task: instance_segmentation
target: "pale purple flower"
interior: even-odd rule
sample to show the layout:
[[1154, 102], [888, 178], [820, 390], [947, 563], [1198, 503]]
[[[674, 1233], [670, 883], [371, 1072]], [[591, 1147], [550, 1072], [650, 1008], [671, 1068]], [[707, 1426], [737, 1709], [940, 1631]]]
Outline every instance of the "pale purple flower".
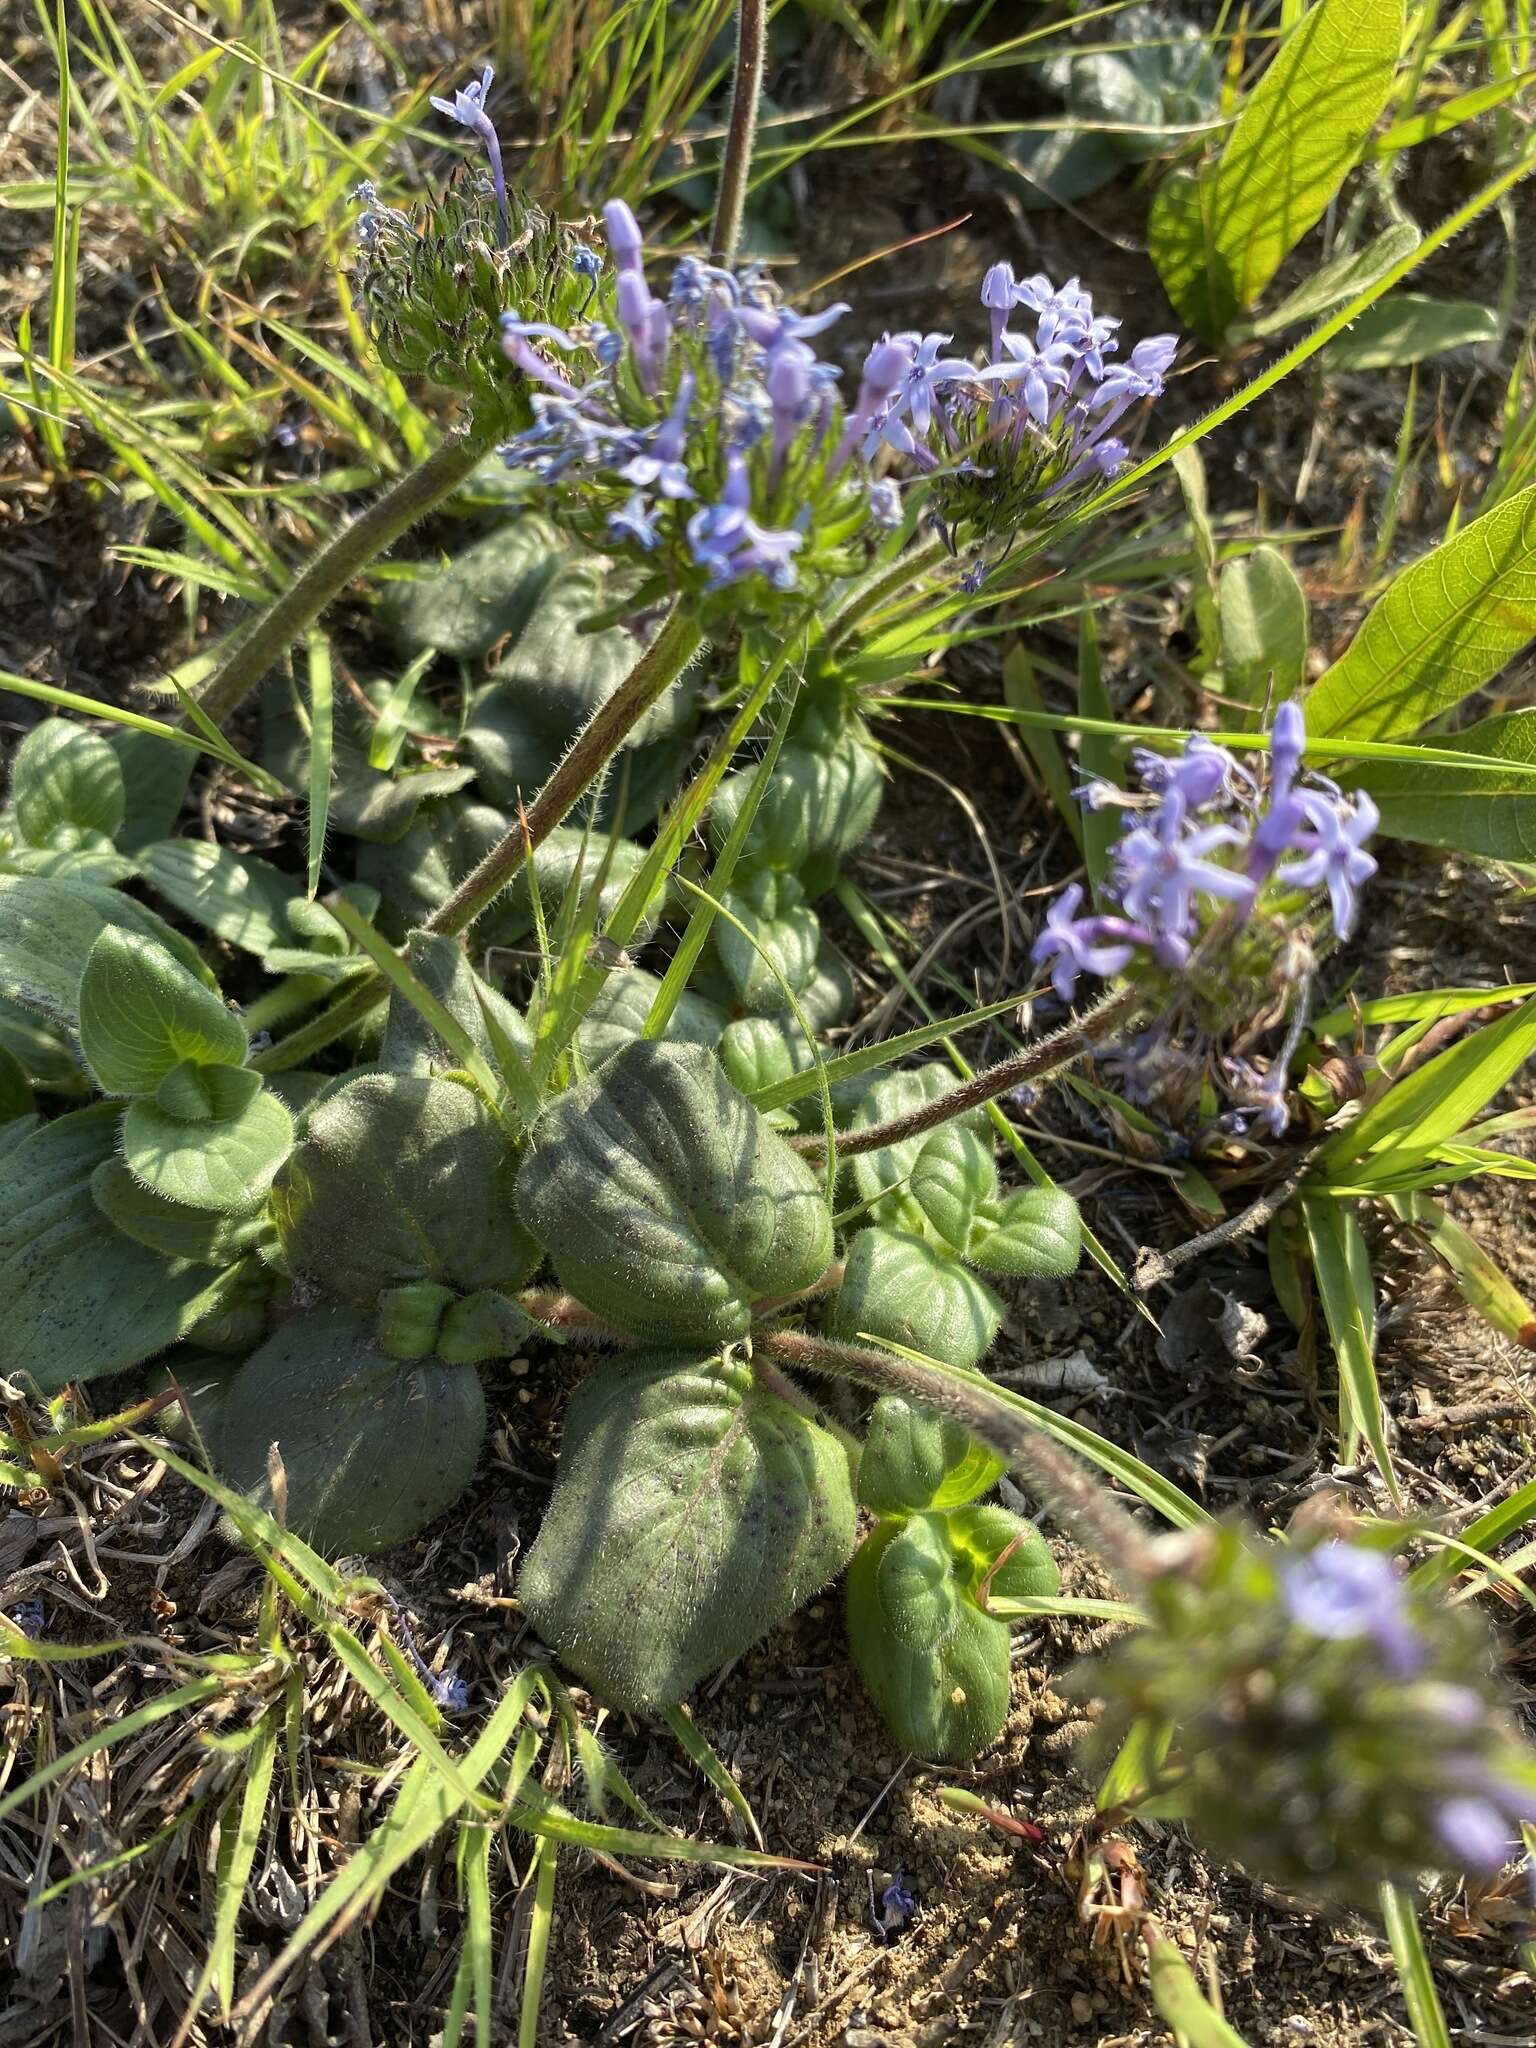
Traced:
[[1001, 339], [1008, 362], [1003, 367], [1007, 381], [1019, 389], [1029, 416], [1042, 426], [1049, 424], [1055, 410], [1067, 392], [1074, 351], [1070, 343], [1054, 343], [1041, 349], [1022, 336], [1006, 332]]
[[868, 500], [870, 522], [878, 528], [889, 532], [900, 526], [903, 516], [900, 493], [896, 484], [891, 479], [881, 479], [869, 485]]
[[582, 395], [576, 386], [539, 356], [530, 344], [529, 335], [537, 335], [560, 347], [572, 347], [572, 343], [563, 331], [543, 323], [520, 321], [515, 313], [507, 312], [501, 318], [501, 347], [508, 360], [526, 377], [542, 384], [563, 399], [576, 400]]
[[801, 341], [787, 338], [771, 353], [762, 381], [772, 409], [773, 429], [773, 447], [771, 473], [776, 477], [790, 443], [805, 418], [814, 387], [815, 357]]
[[1351, 800], [1306, 790], [1295, 798], [1308, 829], [1296, 832], [1291, 843], [1301, 857], [1281, 863], [1276, 874], [1281, 883], [1310, 890], [1325, 884], [1329, 893], [1335, 931], [1341, 939], [1350, 936], [1358, 910], [1358, 889], [1377, 871], [1378, 862], [1362, 848], [1379, 823], [1380, 812], [1370, 797], [1361, 791]]
[[1079, 975], [1085, 973], [1102, 978], [1118, 973], [1132, 960], [1135, 944], [1148, 936], [1117, 918], [1094, 916], [1080, 918], [1076, 915], [1085, 895], [1082, 885], [1075, 883], [1067, 886], [1047, 909], [1045, 926], [1034, 942], [1030, 956], [1033, 964], [1042, 967], [1051, 961], [1050, 976], [1054, 992], [1063, 1003], [1071, 1002]]
[[1011, 264], [1004, 261], [992, 264], [984, 274], [980, 291], [981, 303], [991, 316], [991, 357], [994, 362], [1001, 358], [1008, 313], [1018, 301], [1016, 279]]
[[803, 343], [824, 332], [852, 308], [845, 302], [839, 302], [815, 314], [802, 316], [787, 306], [766, 307], [748, 303], [735, 308], [735, 318], [755, 342], [771, 354], [791, 343]]
[[1392, 1678], [1404, 1680], [1414, 1677], [1425, 1665], [1425, 1649], [1408, 1616], [1401, 1577], [1387, 1554], [1333, 1539], [1294, 1556], [1283, 1564], [1280, 1575], [1281, 1601], [1293, 1620], [1313, 1634], [1333, 1642], [1368, 1638], [1377, 1648]]
[[1246, 877], [1218, 864], [1209, 857], [1224, 847], [1240, 844], [1244, 836], [1233, 827], [1221, 824], [1185, 830], [1187, 806], [1178, 788], [1169, 788], [1151, 826], [1136, 826], [1122, 835], [1114, 850], [1117, 894], [1129, 917], [1153, 931], [1186, 938], [1193, 930], [1195, 897], [1199, 894], [1246, 905], [1252, 901], [1253, 883]]
[[616, 539], [632, 541], [648, 552], [656, 547], [659, 538], [656, 527], [656, 515], [641, 492], [637, 489], [623, 506], [611, 513], [607, 522], [609, 531]]
[[481, 78], [457, 90], [452, 100], [432, 96], [430, 103], [432, 107], [477, 134], [485, 148], [489, 162], [503, 245], [509, 240], [510, 226], [507, 193], [499, 138], [485, 108], [494, 76], [494, 67], [486, 66]]
[[696, 496], [682, 461], [687, 420], [696, 390], [696, 380], [691, 372], [685, 371], [680, 378], [674, 404], [666, 421], [654, 433], [647, 448], [620, 467], [618, 474], [630, 483], [643, 488], [654, 486], [665, 498], [690, 499]]
[[1440, 1801], [1434, 1809], [1433, 1821], [1436, 1832], [1454, 1860], [1466, 1870], [1489, 1877], [1501, 1869], [1509, 1856], [1515, 1828], [1494, 1800], [1473, 1796], [1460, 1796]]
[[935, 407], [943, 390], [953, 382], [977, 378], [975, 366], [962, 356], [942, 356], [940, 352], [953, 337], [933, 331], [925, 335], [910, 334], [894, 337], [911, 345], [909, 364], [896, 408], [908, 414], [917, 432], [926, 436], [933, 422]]
[[614, 199], [606, 203], [603, 210], [605, 232], [616, 268], [621, 272], [643, 272], [643, 238], [633, 211], [624, 200]]

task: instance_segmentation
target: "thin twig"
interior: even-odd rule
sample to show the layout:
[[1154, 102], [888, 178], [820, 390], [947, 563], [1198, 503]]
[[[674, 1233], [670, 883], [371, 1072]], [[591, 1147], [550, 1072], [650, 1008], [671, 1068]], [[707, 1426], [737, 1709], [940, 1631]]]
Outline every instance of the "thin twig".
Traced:
[[728, 268], [733, 261], [740, 235], [755, 139], [766, 58], [767, 0], [739, 0], [737, 15], [737, 49], [731, 105], [711, 238], [711, 262]]
[[1168, 1283], [1180, 1268], [1212, 1251], [1245, 1238], [1267, 1225], [1294, 1195], [1310, 1171], [1321, 1141], [1307, 1148], [1281, 1182], [1254, 1201], [1245, 1210], [1209, 1230], [1165, 1252], [1146, 1247], [1140, 1251], [1132, 1277], [1133, 1290], [1142, 1296], [1158, 1285]]

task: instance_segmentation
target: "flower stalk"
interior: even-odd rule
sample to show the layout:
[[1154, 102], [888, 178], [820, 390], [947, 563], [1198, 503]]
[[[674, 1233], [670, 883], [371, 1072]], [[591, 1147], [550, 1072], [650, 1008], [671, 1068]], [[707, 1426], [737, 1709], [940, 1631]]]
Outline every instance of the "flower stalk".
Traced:
[[464, 483], [487, 452], [490, 444], [467, 427], [451, 431], [431, 454], [342, 529], [245, 633], [197, 695], [198, 708], [217, 725], [221, 726], [346, 585]]
[[[839, 1134], [836, 1147], [840, 1159], [879, 1150], [936, 1129], [1022, 1085], [1038, 1082], [1083, 1055], [1131, 1021], [1146, 1003], [1142, 992], [1129, 986], [1100, 1001], [1092, 1009], [1013, 1056], [979, 1072], [953, 1090], [895, 1118]], [[816, 1162], [824, 1155], [824, 1140], [818, 1133], [808, 1133], [789, 1139], [790, 1145]]]
[[739, 0], [737, 15], [737, 46], [732, 97], [711, 238], [711, 262], [727, 267], [733, 261], [740, 236], [756, 134], [766, 58], [767, 0]]

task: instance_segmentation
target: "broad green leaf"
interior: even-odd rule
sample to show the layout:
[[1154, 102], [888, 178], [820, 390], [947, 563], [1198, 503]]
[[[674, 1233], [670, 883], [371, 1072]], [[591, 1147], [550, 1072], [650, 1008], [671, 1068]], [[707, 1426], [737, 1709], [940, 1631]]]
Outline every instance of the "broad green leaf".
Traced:
[[923, 1234], [957, 1255], [966, 1256], [980, 1216], [996, 1201], [998, 1184], [990, 1130], [983, 1136], [963, 1122], [941, 1127], [923, 1140], [908, 1182], [908, 1196], [924, 1218]]
[[[1350, 786], [1367, 791], [1381, 810], [1380, 831], [1389, 836], [1450, 849], [1488, 859], [1525, 863], [1536, 861], [1536, 782], [1527, 774], [1512, 773], [1507, 784], [1481, 768], [1461, 770], [1443, 761], [1422, 763], [1374, 762], [1362, 765], [1347, 778]], [[1438, 743], [1443, 749], [1509, 761], [1514, 771], [1536, 767], [1536, 710], [1523, 710], [1492, 716], [1461, 733], [1443, 736]]]
[[59, 718], [48, 718], [33, 728], [18, 747], [11, 770], [11, 801], [21, 834], [32, 846], [70, 849], [94, 838], [111, 842], [123, 822], [126, 801], [123, 774], [109, 741], [84, 726]]
[[[482, 1060], [494, 1068], [497, 1064], [497, 1033], [504, 1037], [526, 1065], [532, 1054], [532, 1039], [526, 1020], [510, 1001], [476, 974], [458, 939], [417, 930], [408, 935], [405, 964], [419, 985], [440, 1004]], [[391, 992], [379, 1062], [388, 1071], [426, 1075], [463, 1062], [461, 1058], [398, 987]]]
[[1375, 1305], [1368, 1261], [1353, 1210], [1345, 1204], [1322, 1196], [1303, 1195], [1301, 1203], [1317, 1288], [1340, 1373], [1343, 1453], [1348, 1460], [1349, 1422], [1369, 1443], [1394, 1504], [1401, 1502], [1386, 1436], [1384, 1415], [1374, 1362]]
[[1082, 1225], [1077, 1203], [1063, 1190], [1051, 1187], [1032, 1187], [1009, 1194], [973, 1237], [967, 1252], [968, 1260], [988, 1271], [1026, 1279], [1064, 1277], [1075, 1271], [1081, 1255]]
[[[455, 553], [453, 560], [438, 571], [395, 584], [385, 609], [401, 652], [408, 657], [437, 653], [477, 662], [504, 638], [516, 639], [527, 626], [552, 580], [570, 564], [550, 527], [526, 514], [503, 523], [486, 537]], [[596, 590], [588, 590], [588, 609], [595, 607]]]
[[30, 1375], [47, 1394], [70, 1381], [128, 1369], [168, 1347], [196, 1320], [220, 1281], [208, 1268], [170, 1261], [118, 1232], [100, 1211], [92, 1195], [92, 1176], [114, 1156], [117, 1110], [110, 1104], [97, 1104], [38, 1127], [10, 1152], [0, 1173], [0, 1320], [7, 1373]]
[[[847, 1165], [857, 1195], [873, 1222], [925, 1236], [929, 1228], [926, 1215], [911, 1193], [910, 1179], [928, 1137], [924, 1134], [876, 1151], [856, 1154]], [[958, 1084], [953, 1070], [934, 1061], [879, 1075], [866, 1092], [849, 1122], [852, 1131], [906, 1114], [952, 1091]], [[980, 1129], [980, 1119], [973, 1117], [967, 1121], [974, 1132]]]
[[212, 980], [191, 945], [151, 911], [106, 886], [56, 877], [0, 875], [0, 997], [73, 1029], [77, 1023], [80, 982], [91, 951], [105, 926], [116, 926], [159, 943], [208, 986]]
[[1329, 1181], [1338, 1182], [1346, 1170], [1357, 1181], [1389, 1174], [1427, 1155], [1470, 1124], [1536, 1051], [1536, 999], [1532, 999], [1441, 1051], [1394, 1085], [1352, 1123], [1328, 1140], [1318, 1160]]
[[513, 1201], [516, 1161], [504, 1131], [474, 1091], [450, 1080], [420, 1074], [368, 1074], [349, 1081], [315, 1109], [273, 1192], [272, 1210], [292, 1272], [340, 1299], [360, 1305], [372, 1304], [383, 1290], [420, 1280], [437, 1281], [467, 1295], [487, 1288], [514, 1290], [533, 1272], [538, 1253], [517, 1219]]
[[1325, 369], [1355, 371], [1405, 366], [1449, 350], [1497, 341], [1502, 327], [1497, 309], [1472, 301], [1446, 301], [1420, 294], [1400, 293], [1391, 295], [1366, 310], [1352, 327], [1330, 344], [1320, 358]]
[[747, 1365], [663, 1356], [603, 1365], [578, 1389], [568, 1411], [556, 1490], [518, 1586], [522, 1606], [541, 1634], [601, 1697], [634, 1713], [661, 1714], [718, 1665], [743, 1652], [824, 1586], [853, 1550], [855, 1515], [846, 1458], [835, 1439], [756, 1384]]
[[[331, 1554], [375, 1551], [404, 1540], [450, 1507], [472, 1478], [485, 1432], [484, 1398], [474, 1368], [427, 1359], [403, 1363], [375, 1349], [366, 1317], [347, 1308], [312, 1310], [290, 1322], [257, 1351], [228, 1386], [218, 1444], [218, 1467], [226, 1480], [278, 1515], [298, 1537]], [[273, 1447], [281, 1467], [285, 1511], [277, 1507], [270, 1462]]]
[[1387, 741], [1413, 732], [1493, 679], [1536, 634], [1536, 489], [1536, 484], [1501, 502], [1399, 574], [1366, 618], [1351, 644], [1307, 696], [1306, 713], [1310, 735]]
[[259, 956], [292, 941], [285, 908], [299, 890], [296, 881], [253, 854], [238, 855], [204, 840], [181, 838], [147, 844], [140, 856], [141, 869], [152, 887], [182, 913], [227, 942]]
[[777, 1019], [756, 1016], [739, 1018], [727, 1025], [718, 1037], [717, 1055], [730, 1081], [751, 1099], [799, 1074], [810, 1074], [813, 1089], [817, 1050], [791, 1022], [788, 1028]]
[[[883, 795], [884, 779], [879, 758], [859, 733], [851, 729], [825, 748], [794, 740], [781, 749], [771, 785], [762, 799], [745, 842], [742, 857], [745, 868], [766, 866], [795, 872], [810, 898], [831, 886], [840, 858], [858, 844], [872, 825]], [[726, 837], [752, 783], [751, 770], [727, 778], [721, 785], [710, 815], [717, 840]]]
[[194, 1059], [184, 1059], [163, 1076], [153, 1092], [156, 1105], [170, 1115], [190, 1122], [225, 1119], [240, 1114], [262, 1090], [262, 1075], [250, 1068], [203, 1063]]
[[120, 1158], [105, 1159], [91, 1177], [91, 1193], [102, 1214], [130, 1239], [170, 1258], [221, 1266], [232, 1263], [250, 1249], [264, 1227], [265, 1215], [261, 1206], [230, 1214], [191, 1208], [156, 1194], [140, 1183]]
[[637, 1040], [614, 1056], [598, 1075], [557, 1099], [536, 1126], [518, 1179], [517, 1200], [524, 1221], [547, 1252], [563, 1285], [596, 1313], [633, 1335], [663, 1342], [720, 1341], [748, 1334], [754, 1300], [808, 1288], [825, 1271], [833, 1252], [831, 1220], [812, 1171], [729, 1084], [712, 1054], [700, 1047]]
[[[575, 888], [580, 901], [597, 892], [596, 912], [599, 929], [609, 919], [626, 889], [644, 862], [645, 850], [629, 839], [562, 826], [549, 834], [534, 856], [532, 866], [545, 916], [552, 923], [569, 890]], [[524, 866], [492, 908], [490, 929], [497, 945], [516, 946], [534, 931], [535, 921], [530, 890], [528, 866]], [[660, 917], [660, 903], [642, 923], [635, 937], [648, 938]]]
[[877, 1513], [898, 1516], [926, 1510], [943, 1511], [966, 1504], [992, 1488], [1007, 1466], [952, 1419], [900, 1396], [886, 1395], [875, 1402], [858, 1468], [857, 1487], [859, 1503]]
[[848, 1248], [843, 1280], [827, 1312], [828, 1334], [854, 1342], [867, 1338], [898, 1344], [963, 1368], [977, 1365], [991, 1346], [1001, 1322], [1002, 1305], [992, 1291], [942, 1248], [905, 1231], [873, 1227], [859, 1231]]
[[1288, 561], [1277, 549], [1263, 544], [1246, 557], [1225, 565], [1219, 581], [1219, 608], [1222, 676], [1225, 693], [1252, 707], [1261, 705], [1269, 691], [1277, 704], [1292, 695], [1303, 681], [1308, 645], [1308, 615], [1306, 597]]
[[182, 1061], [239, 1067], [248, 1053], [245, 1028], [219, 997], [153, 941], [111, 925], [102, 931], [88, 957], [79, 992], [79, 1028], [83, 1052], [103, 1093], [115, 1095], [148, 1095]]
[[267, 1191], [293, 1144], [293, 1123], [287, 1111], [277, 1097], [263, 1091], [232, 1117], [193, 1122], [168, 1114], [149, 1099], [132, 1102], [123, 1120], [122, 1149], [126, 1164], [146, 1187], [169, 1200], [195, 1208], [226, 1212], [247, 1210]]
[[171, 743], [152, 733], [117, 727], [108, 740], [118, 758], [125, 785], [126, 809], [123, 823], [114, 836], [120, 852], [136, 856], [150, 844], [168, 838], [176, 824], [196, 760], [194, 748]]
[[1363, 248], [1347, 248], [1309, 275], [1281, 304], [1239, 325], [1232, 336], [1268, 336], [1305, 320], [1315, 319], [1361, 292], [1417, 248], [1421, 238], [1418, 228], [1409, 221], [1393, 222]]
[[899, 1744], [929, 1761], [963, 1762], [995, 1739], [1006, 1717], [1011, 1694], [1008, 1626], [978, 1607], [976, 1596], [989, 1569], [1011, 1542], [1018, 1545], [993, 1582], [1011, 1597], [1054, 1595], [1060, 1583], [1055, 1564], [1039, 1535], [1028, 1523], [999, 1508], [963, 1508], [954, 1514], [919, 1514], [903, 1522], [881, 1522], [860, 1547], [847, 1575], [847, 1611], [850, 1643], [858, 1670]]
[[[640, 968], [632, 967], [611, 972], [600, 995], [586, 1012], [576, 1038], [589, 1067], [595, 1070], [626, 1045], [641, 1036], [661, 983], [658, 977]], [[680, 995], [664, 1032], [666, 1041], [715, 1047], [726, 1030], [726, 1012], [699, 995], [686, 991]], [[775, 1027], [754, 1019], [743, 1023], [762, 1023], [771, 1032]]]
[[1316, 0], [1292, 30], [1249, 98], [1214, 167], [1199, 176], [1176, 172], [1159, 188], [1149, 223], [1149, 248], [1170, 297], [1182, 316], [1212, 339], [1258, 298], [1288, 253], [1321, 216], [1350, 169], [1358, 162], [1391, 88], [1403, 34], [1403, 0]]
[[754, 1014], [780, 1015], [786, 1008], [785, 986], [798, 997], [816, 978], [821, 942], [821, 926], [796, 875], [764, 867], [727, 892], [721, 903], [729, 916], [718, 917], [711, 934], [722, 967], [738, 1003]]

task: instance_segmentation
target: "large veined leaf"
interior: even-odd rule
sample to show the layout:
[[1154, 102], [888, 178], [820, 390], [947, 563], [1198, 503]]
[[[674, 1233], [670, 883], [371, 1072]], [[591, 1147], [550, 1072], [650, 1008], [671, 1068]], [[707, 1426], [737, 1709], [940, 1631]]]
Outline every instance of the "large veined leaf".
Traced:
[[350, 1309], [332, 1307], [309, 1312], [289, 1323], [256, 1352], [223, 1391], [213, 1454], [223, 1475], [269, 1510], [274, 1507], [273, 1457], [282, 1474], [286, 1527], [331, 1555], [374, 1551], [404, 1540], [450, 1507], [472, 1478], [485, 1430], [484, 1398], [474, 1368], [431, 1359], [400, 1361], [375, 1348], [367, 1318]]
[[531, 1274], [538, 1256], [512, 1205], [516, 1161], [503, 1129], [473, 1091], [453, 1081], [416, 1074], [360, 1075], [317, 1106], [273, 1193], [272, 1209], [291, 1270], [343, 1301], [371, 1305], [384, 1290], [425, 1279], [466, 1294], [489, 1288], [515, 1289]]
[[[497, 1064], [496, 1034], [500, 1034], [525, 1061], [532, 1056], [532, 1038], [526, 1020], [507, 998], [484, 982], [476, 973], [457, 939], [416, 929], [408, 935], [405, 964], [421, 984], [468, 1034], [475, 1048], [493, 1069]], [[398, 989], [391, 994], [378, 1064], [392, 1072], [425, 1074], [458, 1064], [451, 1051], [418, 1009]]]
[[0, 875], [0, 996], [72, 1029], [77, 1024], [80, 983], [92, 948], [105, 926], [114, 925], [156, 941], [210, 988], [213, 980], [189, 943], [151, 911], [108, 887], [54, 876]]
[[117, 1111], [112, 1104], [96, 1104], [36, 1128], [9, 1152], [0, 1171], [0, 1327], [7, 1373], [26, 1373], [51, 1394], [69, 1381], [127, 1369], [165, 1349], [189, 1327], [217, 1290], [221, 1278], [206, 1267], [168, 1259], [116, 1230], [97, 1205], [91, 1188], [95, 1173], [114, 1158]]
[[167, 839], [144, 846], [139, 859], [142, 871], [153, 888], [179, 911], [229, 943], [259, 956], [293, 941], [285, 908], [299, 893], [299, 882], [253, 854], [239, 855], [201, 839]]
[[79, 991], [79, 1028], [84, 1054], [102, 1092], [115, 1095], [149, 1094], [184, 1060], [239, 1068], [246, 1058], [247, 1040], [244, 1027], [218, 996], [161, 947], [135, 933], [107, 925], [98, 938], [87, 961]]
[[[848, 1162], [849, 1175], [871, 1221], [924, 1236], [929, 1230], [927, 1215], [910, 1190], [911, 1177], [928, 1138], [926, 1134], [875, 1151], [858, 1154]], [[884, 1122], [910, 1112], [953, 1090], [959, 1084], [953, 1070], [934, 1061], [878, 1075], [866, 1092], [850, 1122], [853, 1129]], [[969, 1119], [970, 1129], [980, 1130], [980, 1122], [975, 1116]]]
[[821, 945], [821, 926], [796, 875], [765, 867], [750, 875], [739, 887], [727, 891], [722, 901], [730, 916], [717, 918], [711, 932], [721, 967], [739, 1004], [754, 1014], [779, 1014], [789, 1008], [786, 989], [796, 997], [816, 979]]
[[1399, 574], [1365, 620], [1349, 647], [1316, 684], [1305, 704], [1311, 734], [1387, 741], [1411, 733], [1493, 679], [1536, 635], [1536, 488], [1535, 484], [1499, 504]]
[[[770, 784], [761, 801], [742, 850], [743, 872], [762, 865], [794, 871], [811, 898], [823, 892], [833, 881], [839, 859], [866, 835], [878, 811], [885, 783], [879, 758], [858, 731], [848, 730], [827, 746], [816, 747], [796, 740], [782, 748]], [[712, 808], [711, 821], [717, 837], [723, 840], [732, 827], [754, 779], [751, 770], [723, 780]]]
[[853, 1551], [855, 1516], [847, 1460], [834, 1438], [755, 1383], [749, 1366], [650, 1355], [598, 1368], [569, 1404], [557, 1488], [518, 1587], [523, 1609], [567, 1664], [613, 1704], [642, 1714], [662, 1713], [715, 1667], [745, 1650], [825, 1585]]
[[518, 1182], [518, 1208], [567, 1289], [596, 1313], [633, 1335], [662, 1342], [718, 1342], [748, 1333], [754, 1300], [803, 1290], [821, 1276], [833, 1254], [831, 1222], [818, 1182], [798, 1155], [730, 1085], [713, 1056], [702, 1047], [639, 1040], [620, 1051], [592, 1079], [557, 1099], [535, 1127]]
[[1149, 247], [1170, 298], [1183, 318], [1213, 339], [1258, 298], [1290, 250], [1320, 218], [1349, 170], [1357, 163], [1389, 93], [1403, 35], [1403, 0], [1317, 0], [1296, 23], [1246, 104], [1214, 167], [1202, 174], [1175, 172], [1161, 185], [1149, 220]]
[[[1390, 761], [1364, 763], [1349, 779], [1353, 786], [1367, 790], [1380, 807], [1382, 832], [1393, 837], [1449, 848], [1491, 860], [1536, 862], [1536, 779], [1513, 772], [1506, 781], [1483, 768], [1460, 769], [1451, 763]], [[1491, 717], [1456, 735], [1436, 737], [1439, 748], [1508, 761], [1513, 770], [1536, 768], [1536, 710], [1523, 710]]]
[[125, 854], [136, 855], [150, 843], [166, 839], [174, 829], [198, 755], [190, 748], [169, 742], [155, 734], [118, 726], [108, 738], [124, 777], [126, 804], [124, 820], [114, 836], [117, 847]]

